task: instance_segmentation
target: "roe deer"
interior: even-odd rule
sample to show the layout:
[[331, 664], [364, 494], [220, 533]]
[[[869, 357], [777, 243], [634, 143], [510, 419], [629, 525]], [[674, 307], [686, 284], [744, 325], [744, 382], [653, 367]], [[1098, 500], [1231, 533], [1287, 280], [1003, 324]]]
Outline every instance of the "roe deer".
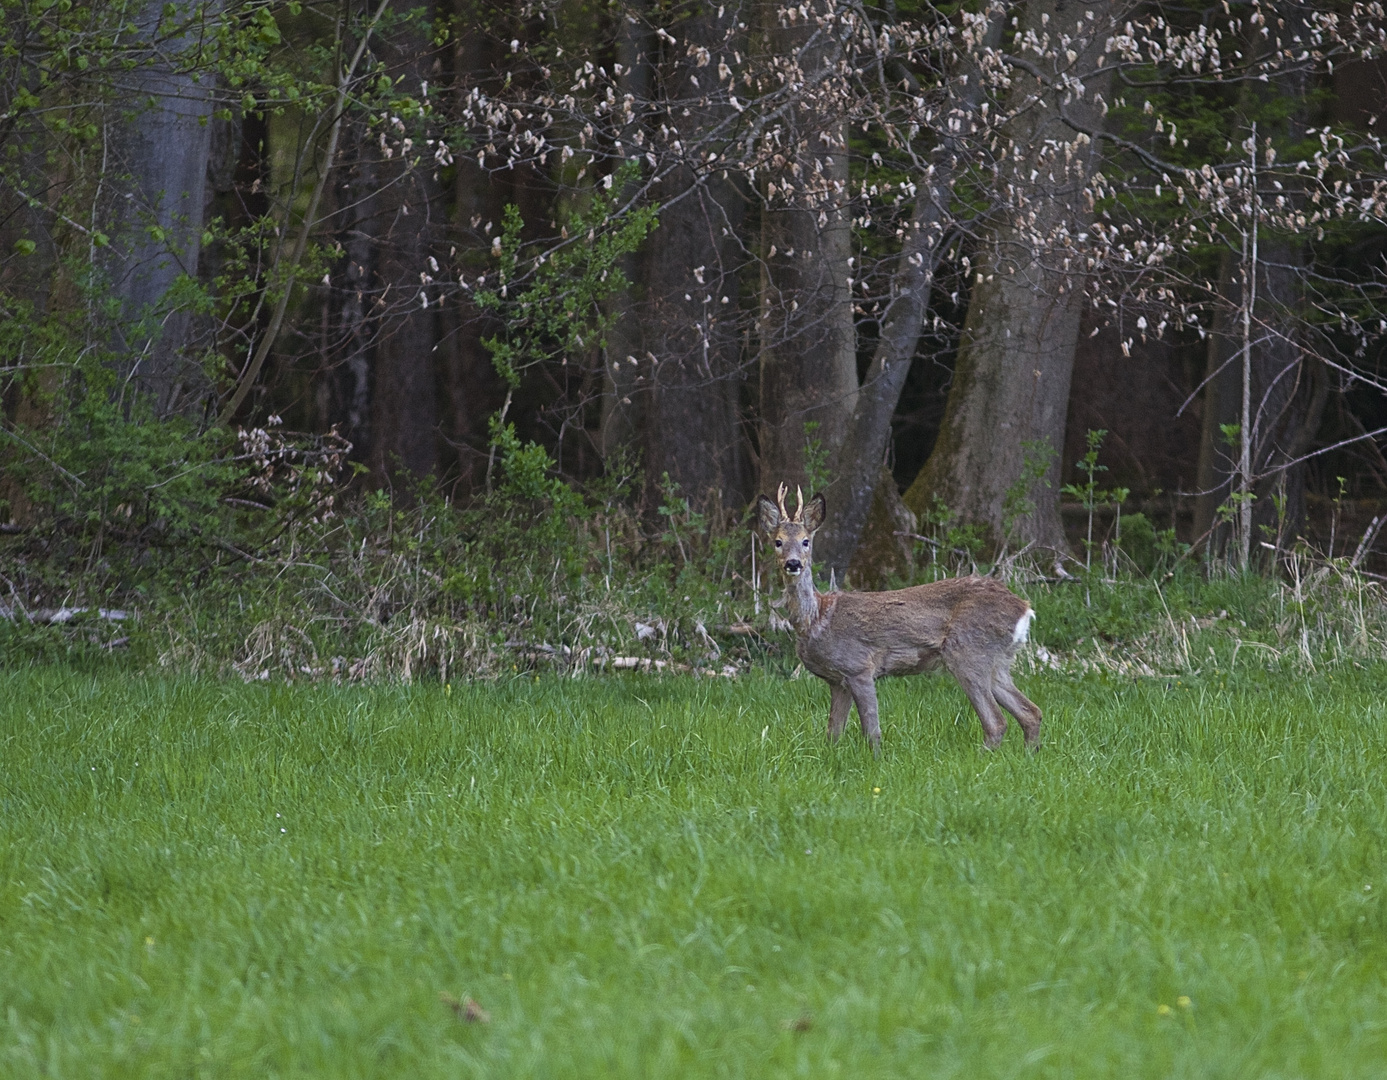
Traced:
[[781, 484], [776, 501], [763, 494], [758, 498], [758, 519], [761, 532], [773, 541], [786, 587], [788, 615], [797, 635], [796, 650], [805, 667], [831, 685], [828, 737], [836, 743], [844, 729], [851, 705], [855, 702], [862, 731], [875, 753], [881, 740], [874, 680], [881, 677], [919, 673], [944, 666], [956, 677], [978, 715], [985, 733], [985, 749], [1000, 745], [1007, 727], [1003, 708], [1021, 723], [1028, 748], [1038, 747], [1042, 715], [1040, 709], [1017, 690], [1009, 674], [1019, 646], [1026, 641], [1034, 613], [1029, 604], [993, 578], [966, 576], [888, 592], [817, 592], [811, 574], [813, 537], [827, 515], [824, 496], [817, 493], [806, 506], [800, 491], [794, 516], [785, 507], [786, 486]]

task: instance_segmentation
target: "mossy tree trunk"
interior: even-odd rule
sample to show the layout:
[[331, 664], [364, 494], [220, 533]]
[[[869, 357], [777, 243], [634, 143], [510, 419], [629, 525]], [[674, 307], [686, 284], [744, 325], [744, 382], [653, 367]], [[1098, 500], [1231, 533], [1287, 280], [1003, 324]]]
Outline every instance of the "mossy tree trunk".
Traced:
[[[1058, 510], [1060, 467], [1074, 355], [1085, 297], [1082, 268], [1068, 241], [1092, 215], [1085, 188], [1097, 156], [1094, 142], [1064, 122], [1065, 116], [1091, 131], [1102, 124], [1097, 100], [1104, 80], [1089, 78], [1083, 96], [1073, 96], [1054, 81], [1064, 70], [1093, 71], [1104, 46], [1110, 12], [1088, 21], [1089, 6], [1070, 0], [1040, 0], [1025, 7], [1020, 28], [1040, 36], [1077, 28], [1071, 54], [1039, 62], [1045, 82], [1018, 66], [1008, 96], [1006, 178], [1022, 196], [1016, 204], [999, 209], [974, 254], [969, 304], [945, 415], [933, 452], [903, 498], [918, 517], [943, 504], [964, 523], [981, 527], [992, 548], [1027, 546], [1063, 552], [1067, 546]], [[1041, 480], [1027, 485], [1028, 460], [1050, 460]]]
[[[1019, 267], [1009, 261], [1005, 248], [996, 243], [979, 263], [986, 268], [983, 282], [974, 284], [942, 426], [932, 454], [904, 496], [907, 506], [920, 517], [942, 505], [965, 523], [981, 526], [993, 547], [1027, 544], [1062, 551], [1068, 549], [1058, 511], [1059, 450], [1062, 446], [1083, 295], [1077, 281], [1058, 281], [1033, 263]], [[1034, 505], [1030, 512], [1008, 521], [1007, 496], [1023, 478], [1029, 453], [1033, 459], [1050, 457], [1044, 479], [1015, 494]]]

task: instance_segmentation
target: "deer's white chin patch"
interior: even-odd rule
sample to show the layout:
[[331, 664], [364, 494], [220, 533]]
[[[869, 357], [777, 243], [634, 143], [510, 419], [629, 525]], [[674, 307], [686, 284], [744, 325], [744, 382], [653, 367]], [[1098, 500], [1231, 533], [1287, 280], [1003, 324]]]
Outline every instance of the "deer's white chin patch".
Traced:
[[785, 571], [786, 575], [790, 577], [797, 577], [802, 572], [798, 569], [788, 569], [788, 567]]
[[1030, 624], [1034, 621], [1036, 616], [1034, 610], [1028, 609], [1019, 619], [1015, 627], [1013, 634], [1013, 643], [1018, 644], [1024, 643], [1028, 640]]

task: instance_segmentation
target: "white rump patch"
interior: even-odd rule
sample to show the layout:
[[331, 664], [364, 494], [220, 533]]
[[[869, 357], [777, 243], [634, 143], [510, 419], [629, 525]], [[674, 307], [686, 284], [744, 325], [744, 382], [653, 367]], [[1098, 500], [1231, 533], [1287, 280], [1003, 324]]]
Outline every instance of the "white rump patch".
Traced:
[[1034, 610], [1028, 608], [1018, 621], [1013, 632], [1013, 642], [1018, 645], [1024, 643], [1028, 640], [1030, 624], [1034, 621], [1036, 614]]

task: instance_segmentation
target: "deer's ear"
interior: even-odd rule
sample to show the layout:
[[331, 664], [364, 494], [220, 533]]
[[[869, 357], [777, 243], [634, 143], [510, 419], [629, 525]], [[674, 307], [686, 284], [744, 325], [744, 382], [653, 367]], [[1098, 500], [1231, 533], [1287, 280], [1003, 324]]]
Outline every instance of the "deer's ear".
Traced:
[[826, 502], [823, 493], [816, 493], [804, 508], [802, 519], [806, 531], [812, 534], [822, 526], [826, 517]]
[[757, 504], [759, 530], [767, 537], [774, 533], [780, 522], [780, 514], [777, 505], [770, 497], [763, 494], [758, 497]]

